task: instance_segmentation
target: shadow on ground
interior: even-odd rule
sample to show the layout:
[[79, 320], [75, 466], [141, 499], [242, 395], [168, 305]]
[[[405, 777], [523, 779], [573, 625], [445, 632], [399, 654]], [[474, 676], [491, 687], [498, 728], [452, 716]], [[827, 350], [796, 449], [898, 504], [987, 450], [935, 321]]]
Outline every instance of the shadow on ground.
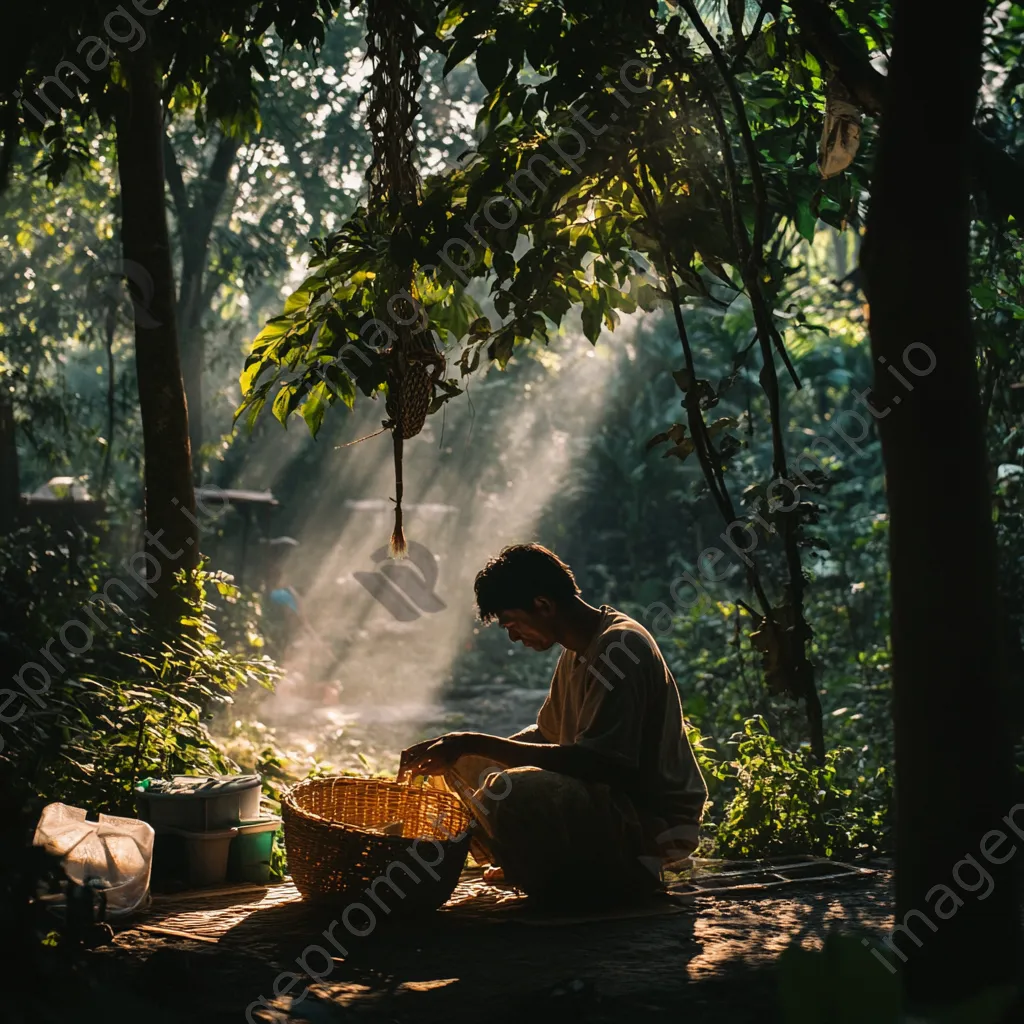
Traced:
[[[338, 921], [338, 913], [300, 903], [268, 908], [235, 925], [217, 946], [134, 931], [119, 935], [114, 945], [91, 954], [93, 972], [134, 1006], [152, 1005], [145, 1016], [108, 1014], [104, 1020], [162, 1024], [163, 1019], [201, 1024], [226, 1022], [331, 1024], [349, 1020], [427, 1024], [435, 1022], [576, 1020], [598, 1022], [637, 1018], [768, 1024], [777, 1019], [773, 962], [792, 941], [813, 949], [834, 929], [881, 931], [890, 924], [889, 880], [886, 875], [813, 892], [789, 889], [770, 898], [725, 901], [705, 897], [671, 915], [554, 926], [440, 913], [416, 920], [380, 922], [367, 936], [355, 937]], [[333, 948], [323, 932], [332, 933], [345, 952]], [[364, 928], [365, 916], [351, 922]]]

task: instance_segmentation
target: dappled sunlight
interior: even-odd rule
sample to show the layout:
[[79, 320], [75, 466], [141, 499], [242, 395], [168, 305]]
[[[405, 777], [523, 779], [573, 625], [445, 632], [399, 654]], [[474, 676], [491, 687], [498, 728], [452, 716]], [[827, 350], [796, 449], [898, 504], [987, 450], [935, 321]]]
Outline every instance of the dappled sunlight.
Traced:
[[[405, 531], [414, 552], [399, 564], [384, 557], [393, 521], [394, 475], [391, 438], [386, 433], [328, 453], [316, 489], [304, 494], [298, 547], [289, 555], [281, 583], [295, 587], [307, 627], [295, 632], [283, 661], [286, 675], [277, 695], [262, 707], [261, 715], [286, 745], [316, 745], [319, 757], [346, 765], [362, 752], [374, 768], [394, 769], [394, 755], [430, 723], [442, 721], [446, 709], [441, 698], [455, 661], [476, 627], [472, 578], [506, 544], [533, 540], [536, 522], [558, 493], [574, 457], [601, 416], [602, 398], [615, 365], [607, 353], [578, 338], [558, 344], [559, 368], [538, 388], [528, 382], [517, 387], [495, 372], [430, 420], [420, 435], [405, 444]], [[342, 444], [379, 427], [379, 417], [352, 416]], [[437, 582], [423, 578], [433, 557]], [[631, 323], [619, 329], [628, 336]]]
[[891, 906], [884, 889], [856, 893], [858, 894], [814, 895], [802, 894], [795, 898], [785, 898], [780, 893], [768, 899], [731, 902], [704, 901], [696, 920], [694, 936], [702, 951], [687, 963], [686, 971], [690, 981], [698, 981], [726, 973], [730, 966], [765, 964], [776, 959], [790, 945], [795, 944], [805, 949], [822, 949], [827, 934], [833, 930], [869, 929], [879, 931], [891, 927]]

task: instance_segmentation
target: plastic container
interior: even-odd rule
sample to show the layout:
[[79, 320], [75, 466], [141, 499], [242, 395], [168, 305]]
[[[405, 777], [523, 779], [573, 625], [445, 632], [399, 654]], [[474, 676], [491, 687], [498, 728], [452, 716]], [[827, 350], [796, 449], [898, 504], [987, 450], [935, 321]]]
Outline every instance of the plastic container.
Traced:
[[159, 830], [178, 829], [196, 833], [218, 831], [237, 826], [240, 822], [258, 819], [260, 812], [261, 778], [257, 775], [236, 775], [232, 776], [176, 776], [169, 780], [146, 779], [135, 789], [139, 817]]
[[274, 834], [281, 826], [282, 820], [278, 817], [270, 817], [250, 822], [242, 822], [238, 827], [238, 835], [232, 842], [229, 856], [227, 877], [231, 881], [238, 881], [265, 884], [269, 882], [270, 874], [270, 861]]
[[62, 858], [64, 871], [76, 883], [97, 885], [104, 893], [107, 919], [123, 918], [145, 905], [148, 899], [155, 830], [147, 823], [136, 819], [100, 814], [96, 822], [87, 821], [85, 809], [54, 802], [44, 808], [36, 829], [33, 843]]
[[196, 832], [164, 826], [160, 830], [161, 836], [177, 836], [185, 845], [188, 884], [194, 886], [207, 886], [225, 883], [227, 875], [227, 869], [230, 846], [238, 834], [238, 827], [233, 827], [214, 831]]

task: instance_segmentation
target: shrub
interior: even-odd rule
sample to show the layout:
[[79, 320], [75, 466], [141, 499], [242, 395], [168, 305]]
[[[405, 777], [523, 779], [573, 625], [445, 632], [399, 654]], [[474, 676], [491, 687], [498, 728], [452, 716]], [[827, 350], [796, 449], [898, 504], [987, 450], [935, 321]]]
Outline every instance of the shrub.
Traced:
[[889, 848], [890, 831], [891, 774], [884, 765], [872, 769], [856, 763], [851, 748], [836, 748], [827, 752], [824, 766], [816, 763], [807, 749], [788, 750], [772, 736], [763, 718], [753, 717], [735, 734], [736, 760], [716, 761], [699, 736], [693, 736], [697, 755], [713, 796], [725, 798], [719, 814], [712, 804], [705, 851], [719, 857], [746, 858], [811, 852], [826, 857], [872, 856]]

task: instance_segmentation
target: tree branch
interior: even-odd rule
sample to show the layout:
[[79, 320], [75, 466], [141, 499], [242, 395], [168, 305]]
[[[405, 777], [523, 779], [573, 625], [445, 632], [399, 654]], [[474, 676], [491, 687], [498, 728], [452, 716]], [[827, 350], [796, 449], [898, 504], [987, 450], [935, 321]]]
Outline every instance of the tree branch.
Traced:
[[768, 12], [766, 3], [761, 3], [757, 17], [750, 33], [742, 43], [741, 47], [734, 56], [731, 65], [731, 72], [734, 73], [738, 70], [753, 44], [761, 32], [763, 27], [764, 20]]
[[[721, 470], [721, 458], [714, 446], [701, 410], [695, 365], [682, 311], [681, 297], [675, 281], [673, 260], [657, 210], [656, 202], [642, 152], [638, 152], [637, 160], [640, 184], [630, 181], [630, 185], [642, 206], [656, 236], [664, 269], [666, 285], [684, 355], [685, 367], [691, 378], [691, 386], [686, 390], [684, 403], [691, 439], [705, 480], [715, 503], [727, 526], [738, 520]], [[749, 560], [745, 570], [745, 574], [763, 609], [763, 617], [772, 631], [776, 630], [770, 602], [762, 584], [756, 562]]]
[[[740, 209], [739, 186], [728, 127], [714, 88], [708, 85], [702, 91], [709, 105], [720, 140], [729, 195], [734, 242], [741, 260], [741, 274], [749, 296], [762, 356], [761, 385], [769, 402], [773, 455], [773, 479], [787, 480], [788, 471], [782, 427], [781, 399], [773, 348], [779, 350], [796, 384], [800, 384], [761, 288], [767, 215], [767, 203], [759, 158], [740, 93], [724, 53], [701, 19], [692, 0], [683, 0], [682, 4], [711, 53], [712, 59], [730, 96], [740, 128], [740, 133], [754, 186], [755, 210], [753, 238], [748, 237]], [[805, 698], [814, 756], [821, 765], [825, 757], [820, 702], [814, 681], [813, 669], [806, 655], [806, 641], [810, 634], [804, 614], [804, 581], [798, 542], [799, 519], [786, 514], [782, 518], [781, 529], [788, 575], [787, 596], [792, 620], [786, 629], [787, 641], [783, 641], [772, 614], [766, 613], [765, 620], [771, 628], [777, 650], [792, 671], [791, 688]]]
[[200, 239], [207, 241], [227, 188], [228, 180], [240, 143], [238, 139], [223, 134], [219, 141], [212, 160], [201, 188], [201, 204], [197, 204], [197, 221], [194, 228]]
[[176, 211], [178, 222], [182, 229], [187, 222], [191, 209], [189, 204], [187, 192], [175, 151], [168, 137], [165, 132], [163, 146], [165, 176]]
[[735, 111], [740, 130], [740, 136], [747, 159], [753, 187], [755, 203], [755, 212], [750, 254], [760, 260], [766, 234], [767, 204], [766, 190], [757, 151], [745, 112], [745, 107], [729, 65], [721, 48], [708, 29], [692, 0], [682, 0], [682, 6], [710, 52], [713, 61], [721, 76]]
[[764, 332], [768, 343], [777, 349], [797, 389], [802, 386], [780, 335], [774, 327], [771, 312], [766, 306], [760, 284], [764, 259], [763, 254], [767, 231], [768, 201], [759, 157], [747, 117], [743, 100], [728, 62], [722, 50], [702, 20], [692, 0], [683, 0], [682, 4], [702, 39], [708, 47], [713, 61], [729, 94], [739, 126], [741, 140], [749, 168], [753, 187], [755, 208], [752, 238], [747, 235], [739, 206], [738, 187], [730, 140], [722, 113], [713, 89], [703, 90], [714, 112], [723, 150], [723, 158], [732, 197], [734, 231], [742, 264], [741, 272], [746, 284], [759, 332]]

